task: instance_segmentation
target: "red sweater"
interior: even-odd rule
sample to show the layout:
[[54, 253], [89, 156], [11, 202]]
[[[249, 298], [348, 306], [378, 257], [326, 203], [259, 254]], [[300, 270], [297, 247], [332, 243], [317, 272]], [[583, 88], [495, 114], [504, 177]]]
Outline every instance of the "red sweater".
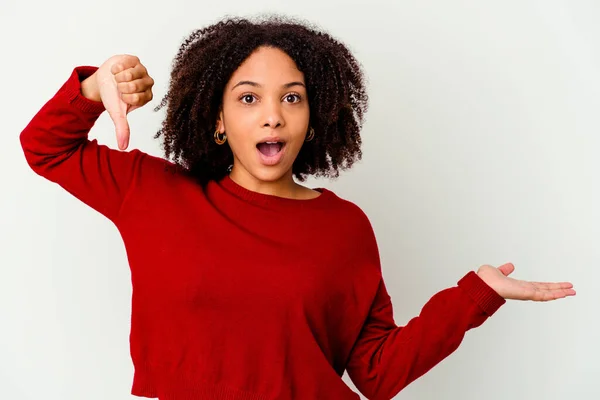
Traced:
[[376, 240], [369, 221], [360, 208], [323, 188], [319, 197], [309, 200], [292, 200], [248, 191], [227, 177], [204, 188], [187, 175], [165, 168], [170, 162], [136, 150], [121, 152], [88, 139], [88, 133], [105, 107], [82, 96], [79, 82], [95, 71], [97, 67], [75, 67], [70, 77], [22, 131], [20, 138], [27, 162], [36, 173], [60, 186], [111, 220], [120, 232], [126, 248], [132, 279], [131, 355], [135, 370], [131, 394], [165, 400], [309, 400], [319, 399], [354, 400], [360, 397], [341, 380], [345, 370], [358, 389], [369, 399], [389, 399], [457, 349], [467, 331], [482, 324], [506, 301], [470, 270], [457, 284], [434, 295], [425, 305], [419, 315], [402, 327], [394, 323], [392, 304], [383, 279]]

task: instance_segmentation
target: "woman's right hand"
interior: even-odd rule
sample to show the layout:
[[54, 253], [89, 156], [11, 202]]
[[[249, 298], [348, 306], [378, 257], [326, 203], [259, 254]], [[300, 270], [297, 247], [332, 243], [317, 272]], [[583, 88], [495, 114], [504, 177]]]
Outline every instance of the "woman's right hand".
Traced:
[[115, 126], [118, 146], [120, 150], [124, 150], [128, 147], [130, 131], [126, 115], [130, 112], [146, 104], [153, 99], [152, 88], [155, 82], [148, 74], [147, 70], [141, 63], [138, 57], [130, 55], [117, 55], [110, 58], [100, 66], [96, 72], [82, 82], [81, 87], [82, 94], [87, 98], [94, 101], [101, 101], [104, 105]]

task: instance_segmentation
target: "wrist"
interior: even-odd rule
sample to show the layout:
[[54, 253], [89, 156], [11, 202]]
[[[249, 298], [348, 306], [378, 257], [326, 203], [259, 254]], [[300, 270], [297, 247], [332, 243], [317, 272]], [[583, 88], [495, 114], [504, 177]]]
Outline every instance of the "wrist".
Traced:
[[83, 96], [90, 100], [97, 102], [102, 102], [96, 79], [96, 75], [95, 73], [84, 79], [81, 83], [81, 92]]
[[496, 286], [497, 282], [497, 273], [496, 269], [492, 267], [488, 269], [488, 266], [482, 266], [477, 270], [476, 275], [482, 280], [485, 285], [503, 297], [499, 290]]
[[494, 314], [500, 306], [501, 306], [507, 301], [486, 283], [478, 273], [472, 271], [467, 274], [458, 282], [458, 286], [465, 290], [469, 295], [480, 307], [486, 314], [490, 316]]
[[476, 271], [477, 276], [488, 286], [491, 287], [490, 283], [488, 282], [489, 276], [490, 275], [486, 274], [485, 270], [481, 271], [483, 270], [480, 268]]

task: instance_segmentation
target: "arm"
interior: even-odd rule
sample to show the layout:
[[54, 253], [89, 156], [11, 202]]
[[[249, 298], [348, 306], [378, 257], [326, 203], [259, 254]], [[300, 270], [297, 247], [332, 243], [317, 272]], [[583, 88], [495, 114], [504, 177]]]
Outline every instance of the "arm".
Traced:
[[359, 391], [372, 400], [389, 400], [409, 384], [424, 374], [457, 349], [467, 331], [479, 326], [488, 318], [493, 315], [506, 300], [489, 287], [475, 272], [469, 272], [459, 281], [457, 286], [443, 290], [434, 295], [425, 305], [418, 316], [409, 321], [405, 326], [401, 327], [394, 324], [392, 303], [382, 278], [367, 320], [357, 341], [354, 346], [347, 368], [349, 376]]
[[111, 149], [88, 138], [88, 134], [95, 122], [105, 109], [104, 103], [86, 98], [82, 93], [81, 82], [96, 71], [97, 67], [81, 66], [74, 68], [69, 78], [51, 99], [46, 102], [20, 134], [20, 140], [28, 165], [39, 175], [58, 184], [76, 197], [114, 222], [119, 215], [119, 211], [144, 154], [137, 150], [126, 152]]

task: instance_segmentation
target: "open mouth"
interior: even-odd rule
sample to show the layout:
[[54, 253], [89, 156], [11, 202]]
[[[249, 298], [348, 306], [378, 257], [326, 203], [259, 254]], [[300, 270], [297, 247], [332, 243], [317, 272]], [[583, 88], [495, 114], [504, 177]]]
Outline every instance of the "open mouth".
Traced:
[[260, 152], [262, 154], [267, 157], [273, 157], [277, 155], [284, 147], [285, 143], [281, 141], [268, 141], [262, 142], [257, 144], [257, 148]]

